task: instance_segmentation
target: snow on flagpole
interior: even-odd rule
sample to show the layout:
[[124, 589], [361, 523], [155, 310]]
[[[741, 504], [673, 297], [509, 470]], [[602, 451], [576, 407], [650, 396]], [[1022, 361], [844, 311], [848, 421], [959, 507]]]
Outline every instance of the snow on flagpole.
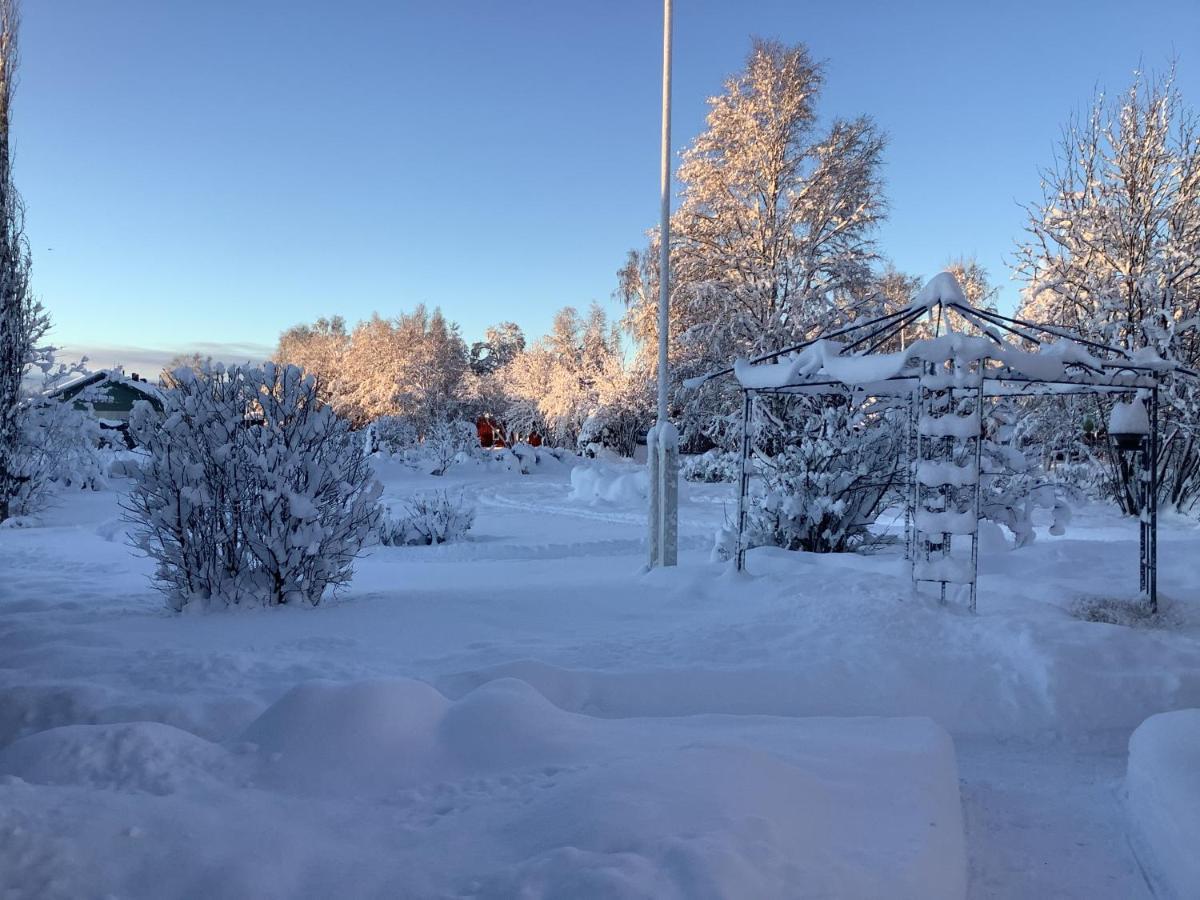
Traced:
[[677, 560], [678, 442], [677, 432], [668, 420], [667, 395], [670, 268], [670, 235], [671, 145], [670, 136], [671, 88], [672, 0], [664, 0], [662, 112], [659, 274], [657, 420], [647, 439], [648, 461], [650, 469], [650, 566], [674, 566]]

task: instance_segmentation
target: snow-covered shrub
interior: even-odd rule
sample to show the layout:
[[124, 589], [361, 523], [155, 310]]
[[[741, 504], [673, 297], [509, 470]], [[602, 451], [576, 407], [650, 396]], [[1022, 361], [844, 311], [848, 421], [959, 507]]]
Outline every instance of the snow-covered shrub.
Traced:
[[379, 543], [390, 546], [406, 546], [439, 544], [463, 539], [473, 525], [475, 510], [462, 494], [451, 496], [447, 491], [435, 491], [430, 493], [418, 494], [406, 501], [397, 515], [390, 512], [381, 518], [378, 527]]
[[44, 508], [56, 488], [71, 487], [94, 489], [103, 484], [103, 473], [99, 451], [101, 437], [99, 423], [89, 411], [75, 408], [74, 404], [51, 399], [40, 399], [25, 403], [17, 413], [17, 441], [12, 454], [12, 469], [17, 489], [10, 499], [10, 512], [14, 515], [29, 515]]
[[1039, 462], [1040, 448], [1024, 440], [1020, 424], [1022, 417], [1011, 404], [1002, 402], [994, 406], [987, 416], [985, 427], [986, 433], [981, 452], [980, 493], [980, 516], [1005, 527], [1014, 534], [1016, 547], [1026, 546], [1034, 541], [1033, 512], [1039, 508], [1049, 510], [1052, 516], [1051, 534], [1062, 535], [1071, 517], [1070, 501], [1075, 493], [1070, 486], [1044, 472]]
[[850, 548], [862, 538], [883, 507], [886, 496], [900, 483], [900, 444], [904, 434], [903, 422], [895, 412], [876, 402], [851, 403], [843, 398], [833, 398], [818, 407], [814, 401], [780, 399], [776, 410], [768, 403], [760, 403], [760, 416], [756, 419], [754, 460], [759, 477], [748, 509], [748, 534], [750, 545], [770, 545], [813, 552], [840, 552]]
[[371, 423], [370, 427], [373, 440], [372, 450], [392, 456], [402, 456], [419, 444], [419, 432], [410, 418], [403, 416], [382, 416]]
[[708, 483], [736, 482], [740, 474], [740, 454], [713, 448], [703, 453], [681, 456], [680, 463], [680, 471], [683, 478], [688, 481]]
[[710, 562], [727, 562], [734, 559], [737, 553], [737, 545], [738, 537], [736, 524], [727, 520], [723, 525], [714, 532], [712, 546], [710, 550]]
[[315, 381], [296, 367], [224, 367], [218, 366], [176, 370], [177, 388], [167, 394], [161, 414], [144, 401], [135, 405], [130, 428], [147, 454], [124, 505], [138, 546], [157, 562], [155, 578], [176, 610], [194, 600], [273, 605], [301, 601], [317, 605], [327, 588], [350, 580], [353, 559], [378, 522], [380, 486], [374, 480], [360, 439], [317, 397]]
[[423, 445], [424, 452], [433, 466], [430, 474], [441, 476], [460, 458], [470, 456], [480, 450], [477, 427], [469, 421], [441, 419], [432, 424], [425, 434]]
[[143, 453], [132, 451], [117, 451], [111, 456], [108, 468], [108, 477], [113, 478], [136, 478], [145, 457]]
[[650, 418], [639, 406], [610, 403], [594, 409], [581, 426], [577, 441], [578, 447], [586, 452], [589, 446], [598, 445], [613, 450], [618, 455], [628, 458], [633, 457], [640, 438], [644, 436], [649, 425]]

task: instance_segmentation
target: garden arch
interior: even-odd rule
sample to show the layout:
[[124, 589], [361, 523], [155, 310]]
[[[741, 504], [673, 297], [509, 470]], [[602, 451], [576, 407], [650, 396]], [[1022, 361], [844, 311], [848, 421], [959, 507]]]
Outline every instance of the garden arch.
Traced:
[[[915, 583], [937, 583], [944, 603], [948, 585], [968, 585], [970, 610], [975, 611], [979, 537], [981, 453], [984, 439], [984, 401], [989, 398], [1103, 393], [1125, 397], [1109, 427], [1124, 449], [1135, 450], [1140, 513], [1139, 586], [1153, 610], [1157, 610], [1157, 482], [1159, 447], [1159, 391], [1168, 378], [1200, 376], [1145, 351], [1133, 352], [1089, 340], [1064, 330], [970, 306], [954, 276], [945, 271], [934, 278], [902, 309], [836, 330], [800, 344], [736, 364], [699, 380], [734, 375], [743, 394], [743, 406], [736, 556], [738, 571], [745, 569], [747, 504], [751, 475], [751, 420], [757, 398], [768, 394], [889, 396], [908, 400], [906, 512], [906, 551]], [[903, 343], [905, 328], [927, 318], [932, 334], [894, 352], [880, 352], [886, 344]], [[951, 314], [970, 331], [950, 330]], [[960, 552], [969, 538], [969, 553]]]

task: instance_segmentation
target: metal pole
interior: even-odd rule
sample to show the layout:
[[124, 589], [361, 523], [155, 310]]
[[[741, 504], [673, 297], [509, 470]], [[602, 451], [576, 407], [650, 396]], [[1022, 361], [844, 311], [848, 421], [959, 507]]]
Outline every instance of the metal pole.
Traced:
[[1149, 518], [1148, 533], [1149, 541], [1147, 565], [1148, 569], [1148, 589], [1151, 613], [1156, 614], [1158, 610], [1157, 579], [1158, 471], [1160, 446], [1159, 435], [1159, 390], [1157, 384], [1153, 389], [1151, 397], [1149, 451], [1150, 478], [1149, 483]]
[[973, 499], [973, 513], [975, 521], [975, 529], [972, 535], [971, 561], [972, 571], [972, 581], [970, 587], [969, 607], [971, 613], [977, 613], [977, 593], [979, 542], [979, 527], [981, 496], [982, 447], [984, 428], [983, 405], [984, 400], [983, 387], [983, 373], [988, 360], [984, 359], [978, 362], [979, 372], [979, 383], [976, 396], [976, 413], [979, 418], [979, 430], [975, 437], [975, 481]]
[[735, 566], [737, 571], [744, 571], [746, 547], [745, 530], [747, 509], [746, 509], [749, 479], [750, 435], [752, 404], [752, 394], [746, 390], [744, 396], [738, 505], [737, 518], [738, 525]]
[[672, 0], [664, 0], [661, 151], [660, 188], [660, 220], [658, 332], [658, 373], [657, 422], [661, 425], [667, 421], [667, 383], [670, 267], [671, 113]]
[[678, 509], [678, 436], [673, 426], [669, 423], [667, 398], [670, 278], [670, 216], [671, 160], [670, 122], [671, 108], [672, 0], [664, 0], [662, 109], [659, 262], [657, 422], [647, 442], [651, 483], [650, 509], [650, 566], [675, 566], [677, 559]]

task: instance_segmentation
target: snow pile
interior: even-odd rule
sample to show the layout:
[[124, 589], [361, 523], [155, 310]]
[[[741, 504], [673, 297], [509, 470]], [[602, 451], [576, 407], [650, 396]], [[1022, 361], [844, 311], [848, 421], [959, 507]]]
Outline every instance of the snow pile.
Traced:
[[226, 748], [162, 725], [72, 726], [22, 739], [0, 756], [0, 799], [0, 810], [39, 784], [53, 784], [64, 820], [27, 821], [18, 833], [24, 841], [44, 842], [47, 853], [22, 857], [22, 847], [0, 848], [0, 867], [12, 889], [37, 859], [48, 858], [61, 895], [121, 895], [172, 897], [203, 895], [328, 896], [332, 884], [358, 896], [692, 897], [696, 896], [962, 898], [967, 869], [955, 755], [950, 737], [929, 719], [811, 719], [711, 716], [670, 719], [605, 720], [564, 712], [522, 680], [494, 680], [454, 702], [420, 681], [393, 679], [345, 683], [309, 682], [292, 689]]
[[1135, 848], [1154, 881], [1159, 896], [1183, 900], [1200, 895], [1200, 769], [1200, 709], [1187, 709], [1151, 716], [1135, 731], [1130, 739], [1127, 778], [1128, 798]]
[[39, 732], [18, 740], [0, 751], [0, 772], [17, 776], [28, 782], [51, 785], [76, 785], [116, 791], [136, 791], [159, 795], [211, 786], [235, 776], [234, 760], [223, 748], [186, 731], [158, 722], [133, 722], [107, 725], [70, 725]]
[[608, 504], [630, 506], [644, 503], [649, 494], [649, 476], [646, 467], [616, 466], [594, 464], [577, 466], [571, 470], [571, 489], [569, 500], [590, 504]]

